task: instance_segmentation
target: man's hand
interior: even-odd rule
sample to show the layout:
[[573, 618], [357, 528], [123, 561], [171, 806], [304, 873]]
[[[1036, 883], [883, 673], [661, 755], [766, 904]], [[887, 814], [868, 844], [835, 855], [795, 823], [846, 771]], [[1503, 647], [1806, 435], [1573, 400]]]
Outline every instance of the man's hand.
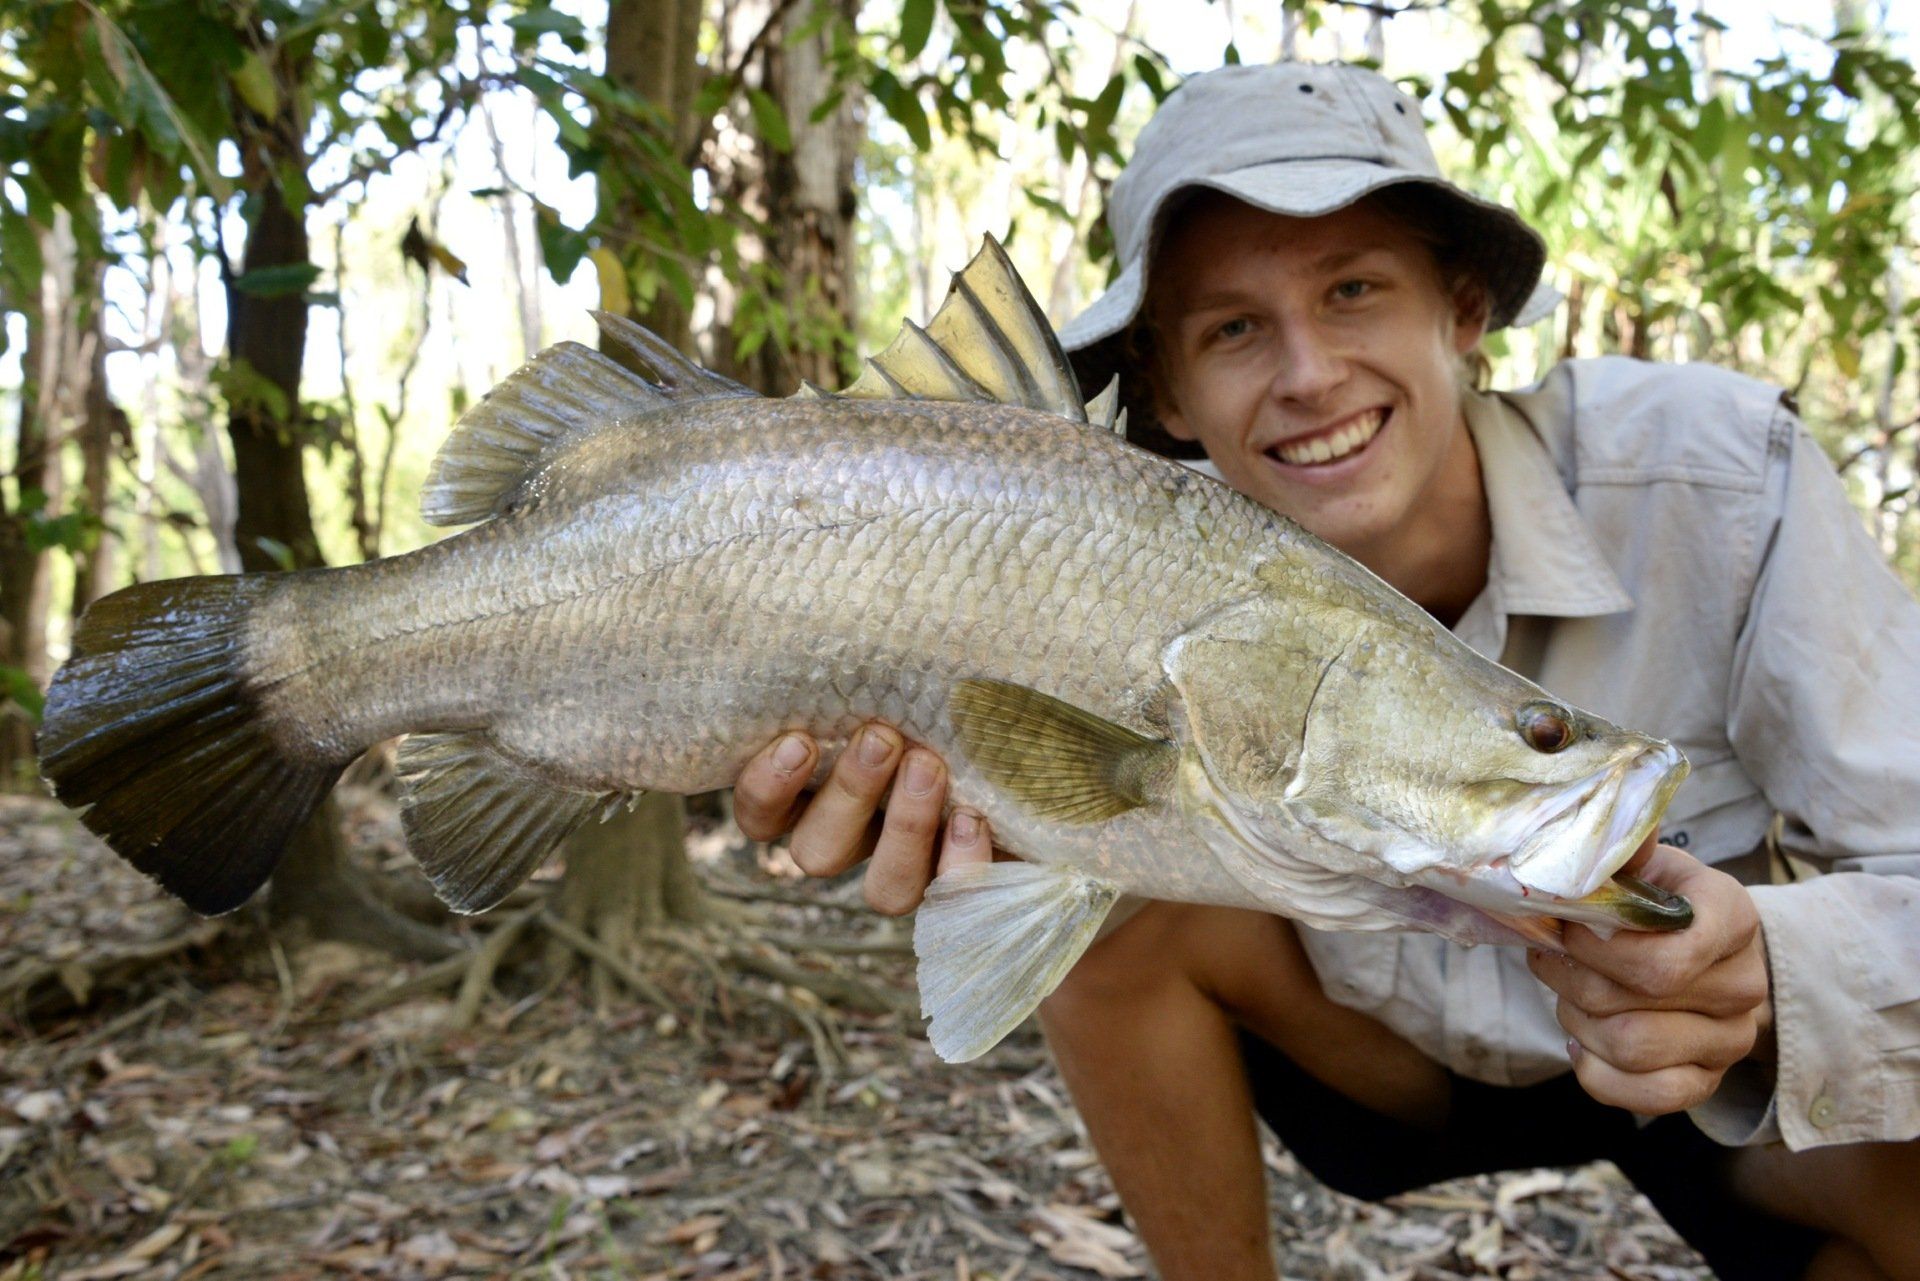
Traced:
[[1649, 1116], [1697, 1107], [1716, 1091], [1726, 1070], [1753, 1052], [1757, 1040], [1771, 1033], [1770, 981], [1758, 914], [1744, 886], [1677, 849], [1650, 839], [1623, 869], [1686, 897], [1695, 909], [1691, 926], [1671, 934], [1622, 930], [1606, 941], [1582, 925], [1569, 924], [1564, 931], [1565, 957], [1533, 950], [1529, 955], [1530, 970], [1559, 996], [1556, 1016], [1570, 1036], [1568, 1047], [1580, 1083], [1596, 1100]]
[[[941, 834], [948, 775], [941, 757], [922, 747], [909, 747], [896, 729], [873, 721], [856, 732], [815, 796], [805, 792], [818, 764], [819, 748], [809, 736], [795, 732], [781, 737], [748, 763], [734, 786], [735, 821], [750, 839], [771, 841], [792, 830], [791, 855], [804, 872], [819, 877], [836, 876], [871, 855], [864, 881], [865, 899], [877, 912], [900, 916], [915, 910], [933, 877], [959, 864], [992, 862], [992, 845], [984, 818], [970, 810], [956, 809]], [[884, 797], [885, 819], [877, 817]]]

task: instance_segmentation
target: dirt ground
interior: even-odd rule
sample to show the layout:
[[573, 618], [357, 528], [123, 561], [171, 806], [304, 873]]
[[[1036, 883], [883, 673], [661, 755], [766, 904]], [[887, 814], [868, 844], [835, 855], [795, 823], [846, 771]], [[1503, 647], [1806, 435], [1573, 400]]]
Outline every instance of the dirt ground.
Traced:
[[[421, 970], [338, 944], [272, 940], [246, 911], [212, 925], [185, 916], [48, 801], [0, 797], [0, 987], [29, 988], [0, 1014], [0, 1279], [441, 1277], [790, 1279], [809, 1278], [1122, 1278], [1151, 1274], [1037, 1037], [1027, 1028], [975, 1065], [944, 1066], [902, 1017], [840, 1013], [807, 990], [663, 946], [642, 960], [674, 1008], [628, 999], [596, 1011], [578, 980], [538, 991], [533, 966], [504, 967], [471, 1028], [450, 1029], [447, 991], [394, 1000]], [[1608, 1165], [1449, 1183], [1376, 1207], [1329, 1193], [1270, 1145], [1267, 1176], [1283, 1275], [1294, 1278], [1707, 1278], [1708, 1272]], [[706, 882], [762, 920], [786, 962], [905, 997], [914, 982], [900, 926], [848, 907], [858, 887], [796, 881], [715, 827], [694, 842]], [[367, 796], [350, 812], [371, 862], [405, 873], [389, 808]], [[490, 927], [482, 917], [462, 927], [476, 944]]]

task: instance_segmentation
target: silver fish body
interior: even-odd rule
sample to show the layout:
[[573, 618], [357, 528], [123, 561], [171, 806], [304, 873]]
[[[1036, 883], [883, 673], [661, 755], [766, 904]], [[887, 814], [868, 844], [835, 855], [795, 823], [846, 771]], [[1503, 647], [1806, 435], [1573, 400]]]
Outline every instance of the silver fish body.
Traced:
[[48, 782], [121, 852], [202, 911], [232, 908], [264, 880], [290, 828], [360, 750], [398, 733], [407, 837], [438, 892], [461, 911], [490, 907], [608, 799], [639, 791], [722, 788], [779, 731], [806, 729], [825, 744], [823, 771], [860, 722], [878, 716], [947, 757], [953, 801], [985, 813], [998, 843], [1026, 861], [941, 877], [922, 911], [916, 940], [936, 1047], [951, 1058], [976, 1055], [1022, 1018], [1078, 957], [1116, 894], [1260, 908], [1333, 929], [1431, 929], [1466, 941], [1552, 942], [1555, 920], [1661, 929], [1683, 923], [1683, 910], [1607, 882], [1651, 828], [1686, 768], [1671, 747], [1576, 711], [1480, 656], [1355, 562], [1229, 488], [1132, 446], [1083, 410], [1057, 346], [996, 247], [989, 247], [924, 332], [912, 326], [843, 394], [765, 400], [699, 370], [630, 325], [609, 330], [658, 380], [647, 382], [583, 347], [550, 350], [468, 414], [436, 464], [424, 503], [431, 519], [477, 526], [412, 554], [351, 568], [146, 585], [101, 602], [50, 692], [41, 755]]

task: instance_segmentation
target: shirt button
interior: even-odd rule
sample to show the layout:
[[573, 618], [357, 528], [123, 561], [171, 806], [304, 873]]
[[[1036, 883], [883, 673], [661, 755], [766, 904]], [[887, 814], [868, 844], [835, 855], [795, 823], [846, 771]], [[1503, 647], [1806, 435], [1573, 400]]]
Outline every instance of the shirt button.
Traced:
[[1823, 1094], [1815, 1099], [1809, 1108], [1808, 1119], [1815, 1127], [1823, 1129], [1830, 1127], [1837, 1118], [1837, 1104], [1832, 1096]]

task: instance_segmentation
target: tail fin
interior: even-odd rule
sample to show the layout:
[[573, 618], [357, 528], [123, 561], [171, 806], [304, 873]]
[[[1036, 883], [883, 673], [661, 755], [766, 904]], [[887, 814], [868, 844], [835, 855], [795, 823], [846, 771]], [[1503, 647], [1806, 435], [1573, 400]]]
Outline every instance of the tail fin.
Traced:
[[247, 614], [281, 575], [241, 575], [176, 579], [134, 586], [100, 600], [88, 609], [76, 629], [72, 657], [56, 674], [48, 692], [38, 742], [41, 775], [63, 804], [83, 811], [83, 822], [130, 862], [201, 914], [218, 915], [240, 906], [269, 877], [293, 832], [325, 796], [347, 762], [297, 758], [277, 744], [242, 679]]

